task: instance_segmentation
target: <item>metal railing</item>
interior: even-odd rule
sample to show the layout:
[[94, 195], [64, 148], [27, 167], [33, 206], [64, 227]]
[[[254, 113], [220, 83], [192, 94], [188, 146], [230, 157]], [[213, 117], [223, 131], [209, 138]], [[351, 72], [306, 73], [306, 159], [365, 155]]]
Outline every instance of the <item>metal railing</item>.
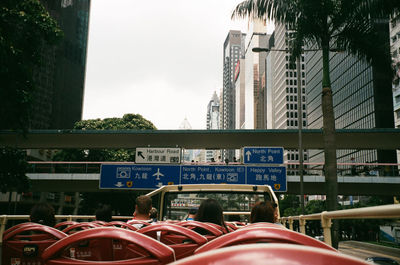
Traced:
[[334, 211], [325, 211], [321, 213], [312, 214], [295, 216], [283, 217], [281, 219], [281, 223], [285, 225], [288, 223], [289, 225], [289, 229], [293, 230], [293, 223], [295, 220], [299, 221], [300, 232], [306, 235], [306, 221], [311, 220], [320, 220], [323, 230], [324, 240], [326, 244], [332, 245], [331, 234], [331, 227], [333, 219], [396, 219], [400, 218], [400, 204], [393, 204], [389, 205], [377, 206], [370, 207], [366, 207], [350, 209]]

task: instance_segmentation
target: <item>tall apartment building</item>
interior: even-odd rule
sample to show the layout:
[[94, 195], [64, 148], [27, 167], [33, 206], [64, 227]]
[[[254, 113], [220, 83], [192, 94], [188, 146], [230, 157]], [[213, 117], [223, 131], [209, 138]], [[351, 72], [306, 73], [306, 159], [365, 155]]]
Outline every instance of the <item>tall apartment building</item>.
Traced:
[[75, 122], [81, 120], [82, 112], [86, 66], [88, 32], [90, 5], [90, 0], [61, 0], [55, 1], [51, 0], [40, 0], [50, 14], [57, 22], [64, 33], [64, 37], [60, 44], [54, 47], [45, 46], [42, 48], [41, 57], [43, 64], [40, 69], [36, 69], [34, 78], [37, 86], [33, 101], [33, 108], [31, 112], [31, 122], [30, 127], [33, 129], [65, 129], [72, 128]]
[[[284, 51], [289, 49], [290, 32], [285, 25], [277, 24], [274, 31], [266, 47], [272, 50], [267, 54], [266, 63], [266, 108], [266, 129], [298, 129], [298, 109], [301, 108], [303, 128], [307, 128], [307, 100], [305, 92], [305, 70], [304, 55], [301, 56], [300, 63], [300, 84], [297, 83], [297, 64], [290, 66], [290, 53]], [[299, 157], [298, 150], [285, 150], [285, 155], [288, 162], [299, 162]], [[297, 168], [298, 166], [289, 164], [288, 169], [288, 174], [297, 174], [297, 171], [290, 171], [291, 168]], [[298, 95], [298, 88], [301, 87], [301, 106], [299, 106]], [[307, 152], [304, 152], [304, 162], [309, 158]]]
[[[209, 130], [213, 130], [220, 129], [220, 100], [217, 95], [215, 91], [207, 107], [207, 114], [206, 129]], [[219, 152], [214, 150], [206, 150], [205, 154], [206, 158], [206, 162], [211, 162], [213, 157], [216, 162], [219, 155]]]
[[265, 84], [265, 76], [266, 54], [253, 52], [252, 49], [256, 47], [266, 47], [270, 35], [267, 35], [265, 22], [261, 20], [254, 20], [251, 25], [252, 27], [249, 31], [246, 42], [244, 73], [244, 81], [245, 85], [244, 98], [245, 103], [244, 110], [244, 124], [240, 125], [244, 129], [265, 129]]
[[245, 34], [242, 34], [240, 31], [230, 30], [226, 38], [224, 43], [223, 60], [223, 84], [222, 93], [221, 124], [221, 129], [235, 129], [235, 113], [234, 102], [235, 98], [234, 89], [234, 72], [237, 64], [243, 53]]
[[[390, 72], [381, 59], [375, 60], [370, 64], [346, 52], [336, 53], [330, 53], [330, 71], [336, 129], [360, 129], [383, 128], [393, 128], [394, 123], [393, 116], [393, 103]], [[322, 111], [321, 106], [322, 70], [322, 59], [321, 52], [306, 52], [306, 64], [307, 74], [306, 74], [308, 109], [308, 127], [311, 129], [319, 129], [323, 127]], [[395, 151], [389, 150], [337, 150], [337, 156], [338, 162], [385, 162], [387, 163], [396, 162]], [[376, 26], [380, 37], [373, 41], [376, 45], [376, 49], [380, 49], [383, 59], [385, 50], [388, 51], [389, 47], [389, 35], [387, 23], [382, 23]], [[309, 152], [310, 162], [320, 162], [324, 161], [322, 150], [313, 150]], [[358, 172], [363, 169], [357, 169]]]
[[[390, 28], [390, 35], [391, 53], [393, 62], [393, 66], [395, 71], [395, 75], [392, 86], [393, 92], [394, 117], [395, 124], [395, 128], [400, 128], [400, 13], [396, 13], [391, 19], [389, 24]], [[400, 163], [400, 151], [397, 151], [397, 163]]]
[[[222, 102], [220, 110], [221, 113], [220, 118], [220, 128], [230, 130], [235, 129], [235, 98], [234, 75], [235, 69], [237, 64], [239, 60], [242, 56], [243, 50], [244, 45], [245, 35], [239, 31], [231, 30], [228, 34], [225, 40], [223, 48], [223, 83], [221, 99]], [[234, 154], [234, 150], [225, 150], [222, 154], [223, 158], [227, 158], [232, 161]]]

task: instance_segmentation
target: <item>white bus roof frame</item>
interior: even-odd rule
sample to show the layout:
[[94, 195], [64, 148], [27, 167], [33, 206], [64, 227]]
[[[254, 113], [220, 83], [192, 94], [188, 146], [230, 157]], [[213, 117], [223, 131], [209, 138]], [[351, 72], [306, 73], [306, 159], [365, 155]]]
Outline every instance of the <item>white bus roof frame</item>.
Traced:
[[[161, 194], [160, 201], [159, 209], [158, 209], [160, 217], [163, 216], [164, 208], [163, 210], [164, 203], [164, 199], [165, 193], [195, 192], [219, 192], [217, 191], [226, 192], [252, 192], [257, 193], [264, 192], [268, 193], [273, 200], [277, 205], [279, 210], [279, 203], [277, 198], [270, 185], [259, 185], [237, 184], [184, 184], [182, 185], [166, 185], [159, 188], [145, 195], [152, 197], [156, 195]], [[249, 216], [250, 212], [224, 212], [224, 215], [241, 214], [245, 214]]]

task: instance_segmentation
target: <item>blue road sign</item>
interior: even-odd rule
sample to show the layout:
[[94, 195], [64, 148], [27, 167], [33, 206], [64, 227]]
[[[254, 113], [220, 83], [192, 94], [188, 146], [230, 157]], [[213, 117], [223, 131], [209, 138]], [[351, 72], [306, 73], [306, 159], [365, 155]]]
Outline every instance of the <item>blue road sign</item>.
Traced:
[[99, 187], [106, 189], [155, 189], [164, 185], [173, 184], [179, 184], [180, 176], [180, 166], [156, 165], [126, 165], [104, 164], [101, 166], [100, 181]]
[[285, 150], [281, 147], [244, 147], [243, 150], [244, 164], [283, 164], [283, 150]]
[[287, 191], [286, 167], [282, 166], [273, 167], [253, 166], [247, 166], [246, 169], [247, 179], [247, 183], [257, 185], [270, 185], [274, 191], [283, 192]]
[[123, 164], [119, 165], [115, 164], [102, 164], [101, 169], [99, 187], [101, 189], [155, 189], [163, 185], [184, 184], [219, 184], [223, 183], [232, 184], [270, 185], [274, 191], [286, 191], [287, 187], [286, 182], [286, 168], [282, 166], [268, 166], [212, 165], [171, 165]]
[[204, 166], [200, 165], [196, 166], [187, 166], [185, 165], [181, 167], [181, 184], [209, 184], [214, 183], [218, 184], [222, 183], [233, 184], [246, 184], [245, 175], [245, 166]]

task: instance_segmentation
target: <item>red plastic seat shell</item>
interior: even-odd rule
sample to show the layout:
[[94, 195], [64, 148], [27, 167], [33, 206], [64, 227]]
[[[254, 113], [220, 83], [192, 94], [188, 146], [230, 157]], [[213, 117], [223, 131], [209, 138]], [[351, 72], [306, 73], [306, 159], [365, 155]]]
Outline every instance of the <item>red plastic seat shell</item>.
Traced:
[[[157, 232], [161, 232], [160, 237], [161, 235], [160, 241], [169, 246], [175, 251], [176, 259], [180, 259], [188, 256], [193, 254], [194, 250], [198, 248], [198, 247], [208, 242], [207, 238], [187, 228], [178, 225], [172, 224], [159, 223], [161, 224], [154, 224], [140, 229], [138, 232], [149, 236], [157, 240]], [[182, 243], [186, 238], [194, 242], [186, 243]]]
[[195, 251], [195, 254], [202, 253], [210, 250], [236, 245], [243, 244], [247, 244], [259, 242], [278, 243], [285, 243], [303, 245], [311, 246], [325, 249], [337, 252], [337, 250], [326, 244], [320, 241], [313, 238], [300, 233], [285, 229], [268, 227], [255, 227], [251, 228], [247, 228], [239, 229], [233, 232], [226, 234], [215, 239], [202, 246]]
[[227, 264], [232, 265], [259, 265], [263, 264], [286, 265], [297, 265], [301, 264], [310, 265], [362, 265], [371, 264], [362, 260], [332, 251], [320, 248], [289, 244], [249, 244], [245, 245], [235, 246], [209, 251], [180, 260], [171, 264], [176, 265], [223, 265]]
[[[106, 227], [100, 227], [81, 231], [80, 231], [58, 241], [46, 249], [42, 255], [42, 258], [45, 262], [45, 264], [99, 264], [103, 265], [106, 264], [122, 264], [126, 265], [131, 264], [166, 264], [175, 261], [175, 255], [173, 249], [149, 237], [139, 233], [125, 229]], [[115, 239], [129, 242], [133, 244], [136, 244], [144, 248], [153, 258], [147, 257], [140, 259], [137, 258], [129, 260], [103, 261], [92, 261], [73, 259], [60, 257], [64, 249], [70, 245], [83, 240], [90, 240], [93, 239]]]
[[[68, 236], [64, 233], [54, 228], [39, 224], [33, 223], [20, 226], [16, 229], [12, 230], [5, 235], [3, 239], [2, 254], [2, 264], [5, 265], [11, 264], [11, 258], [19, 258], [22, 265], [23, 264], [43, 264], [42, 260], [40, 256], [45, 250], [48, 247], [58, 240], [59, 240]], [[23, 254], [25, 246], [32, 246], [37, 248], [37, 256], [32, 256], [30, 257]], [[38, 233], [32, 234], [29, 232], [40, 232]]]

